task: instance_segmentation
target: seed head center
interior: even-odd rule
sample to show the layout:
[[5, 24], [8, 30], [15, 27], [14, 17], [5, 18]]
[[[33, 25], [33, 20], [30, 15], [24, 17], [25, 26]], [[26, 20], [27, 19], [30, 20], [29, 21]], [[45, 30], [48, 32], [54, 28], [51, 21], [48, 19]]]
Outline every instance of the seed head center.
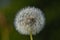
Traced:
[[31, 17], [27, 17], [29, 18], [26, 18], [25, 24], [31, 26], [35, 23], [35, 18]]

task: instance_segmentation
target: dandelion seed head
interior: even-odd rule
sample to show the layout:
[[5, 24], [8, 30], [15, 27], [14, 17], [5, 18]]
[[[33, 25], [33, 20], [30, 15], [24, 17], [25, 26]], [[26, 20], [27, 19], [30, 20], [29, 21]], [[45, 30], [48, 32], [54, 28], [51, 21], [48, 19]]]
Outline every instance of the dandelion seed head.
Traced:
[[29, 35], [31, 33], [29, 31], [31, 30], [33, 35], [36, 35], [38, 33], [44, 28], [45, 20], [43, 12], [39, 9], [34, 7], [26, 7], [28, 8], [24, 8], [18, 12], [14, 20], [15, 20], [14, 23], [15, 27], [18, 32], [22, 34]]

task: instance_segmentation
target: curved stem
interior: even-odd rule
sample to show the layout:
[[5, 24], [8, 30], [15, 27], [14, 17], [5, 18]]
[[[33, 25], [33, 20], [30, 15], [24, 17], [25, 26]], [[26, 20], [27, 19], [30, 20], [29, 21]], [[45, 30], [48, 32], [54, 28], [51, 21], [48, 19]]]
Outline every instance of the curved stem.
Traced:
[[30, 31], [30, 40], [33, 40], [32, 33], [32, 31]]

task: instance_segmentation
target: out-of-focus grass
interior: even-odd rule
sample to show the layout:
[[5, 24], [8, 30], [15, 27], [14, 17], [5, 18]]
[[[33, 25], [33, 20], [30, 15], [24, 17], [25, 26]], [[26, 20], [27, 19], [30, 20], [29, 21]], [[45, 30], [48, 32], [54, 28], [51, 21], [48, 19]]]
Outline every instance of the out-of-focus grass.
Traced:
[[0, 29], [0, 40], [1, 40], [1, 27]]

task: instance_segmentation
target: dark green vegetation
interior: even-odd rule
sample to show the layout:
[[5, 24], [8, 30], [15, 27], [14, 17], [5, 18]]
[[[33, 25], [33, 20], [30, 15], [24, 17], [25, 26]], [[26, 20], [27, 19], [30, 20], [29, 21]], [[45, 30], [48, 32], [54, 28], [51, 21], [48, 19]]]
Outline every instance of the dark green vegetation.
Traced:
[[[15, 29], [13, 24], [14, 18], [17, 12], [21, 9], [28, 6], [34, 6], [41, 9], [44, 13], [46, 18], [46, 23], [45, 27], [40, 33], [35, 36], [33, 36], [34, 38], [34, 40], [60, 40], [60, 1], [56, 0], [11, 0], [9, 5], [5, 7], [1, 8], [0, 9], [5, 15], [7, 19], [7, 23], [12, 26], [9, 26], [9, 28], [13, 28], [10, 30], [12, 30], [9, 34], [9, 39], [12, 40], [30, 40], [29, 37], [29, 36], [19, 34]], [[1, 35], [1, 33], [4, 28], [2, 28], [2, 30], [0, 26], [1, 31], [0, 29], [0, 40], [2, 38]], [[5, 33], [4, 32], [4, 34], [5, 34]]]

